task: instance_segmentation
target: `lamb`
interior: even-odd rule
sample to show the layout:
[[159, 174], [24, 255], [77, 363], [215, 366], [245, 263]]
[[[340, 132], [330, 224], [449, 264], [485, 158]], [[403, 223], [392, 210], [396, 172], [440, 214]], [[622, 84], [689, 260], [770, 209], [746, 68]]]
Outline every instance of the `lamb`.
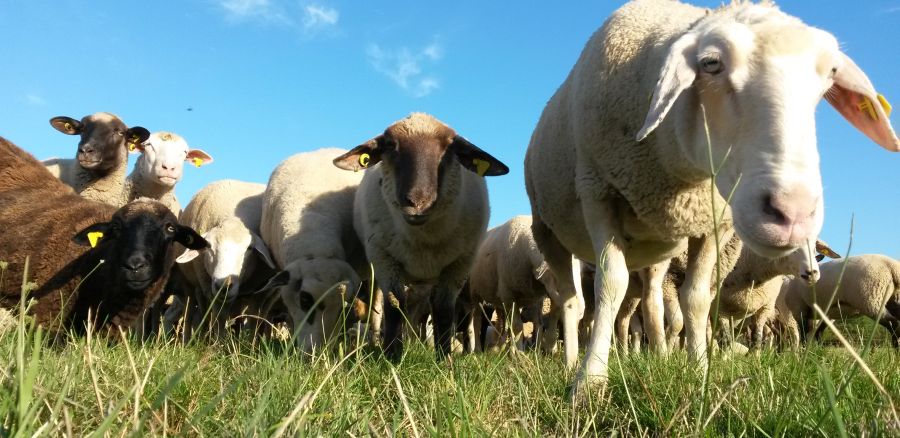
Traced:
[[208, 243], [191, 228], [181, 225], [169, 210], [156, 201], [141, 199], [119, 208], [80, 197], [69, 187], [54, 177], [38, 160], [5, 139], [0, 138], [0, 227], [0, 259], [8, 263], [0, 289], [0, 307], [18, 310], [22, 297], [22, 285], [26, 261], [29, 257], [27, 278], [33, 287], [26, 289], [27, 297], [36, 301], [28, 309], [38, 324], [58, 334], [68, 329], [83, 333], [91, 319], [94, 328], [107, 332], [129, 327], [160, 294], [175, 256], [174, 242], [199, 250], [207, 247]]
[[[498, 313], [498, 320], [503, 328], [507, 317], [512, 316], [512, 335], [509, 340], [516, 343], [520, 350], [523, 349], [521, 310], [527, 306], [540, 306], [548, 295], [556, 298], [556, 282], [551, 273], [531, 234], [531, 216], [517, 216], [488, 231], [478, 249], [469, 278], [469, 289], [473, 299], [477, 302], [485, 301], [491, 304]], [[556, 337], [555, 324], [550, 323], [545, 338], [550, 339], [555, 345]], [[480, 324], [476, 323], [474, 329], [475, 334], [480, 332]], [[546, 352], [551, 349], [549, 341], [544, 344]]]
[[[216, 333], [221, 334], [227, 318], [232, 316], [232, 305], [242, 291], [257, 291], [275, 274], [275, 264], [268, 248], [260, 235], [263, 195], [266, 185], [235, 180], [221, 180], [209, 184], [197, 192], [186, 207], [180, 218], [181, 222], [196, 229], [211, 245], [201, 256], [199, 251], [188, 249], [176, 259], [191, 299], [200, 315], [208, 314], [215, 322]], [[224, 308], [213, 310], [212, 305], [218, 293], [223, 295]], [[268, 302], [268, 297], [256, 297], [255, 301]], [[268, 305], [261, 305], [262, 317]]]
[[115, 114], [101, 112], [83, 117], [81, 121], [65, 116], [53, 117], [49, 123], [60, 132], [70, 135], [81, 135], [75, 159], [63, 159], [55, 158], [42, 161], [50, 172], [70, 186], [83, 197], [120, 207], [129, 201], [125, 191], [125, 175], [127, 170], [129, 150], [148, 139], [149, 131], [139, 126], [128, 128]]
[[174, 186], [182, 179], [184, 162], [188, 161], [197, 167], [213, 162], [212, 156], [200, 149], [191, 149], [182, 137], [174, 133], [164, 131], [152, 133], [144, 142], [136, 143], [134, 148], [141, 152], [133, 170], [127, 177], [124, 190], [129, 201], [142, 197], [146, 197], [158, 200], [168, 207], [178, 217], [181, 213], [181, 206], [175, 194]]
[[[785, 14], [772, 5], [734, 4], [711, 11], [666, 0], [639, 0], [620, 7], [592, 37], [569, 76], [548, 103], [533, 134], [525, 159], [526, 188], [532, 205], [534, 236], [554, 273], [570, 272], [571, 255], [597, 262], [595, 321], [587, 352], [575, 382], [576, 395], [590, 383], [605, 383], [613, 319], [624, 298], [629, 272], [662, 262], [680, 253], [687, 243], [689, 254], [685, 283], [679, 296], [685, 316], [686, 348], [693, 359], [705, 357], [711, 280], [716, 258], [715, 240], [727, 241], [734, 231], [751, 250], [765, 257], [780, 257], [819, 233], [823, 218], [822, 187], [815, 140], [814, 109], [822, 95], [857, 128], [887, 150], [900, 151], [900, 144], [876, 93], [865, 74], [839, 48], [834, 37]], [[571, 320], [580, 315], [572, 282], [560, 278], [560, 291], [572, 305]], [[574, 367], [577, 351], [566, 351], [566, 365]]]
[[422, 113], [414, 113], [388, 127], [383, 133], [335, 159], [334, 164], [339, 168], [356, 171], [367, 168], [354, 201], [354, 227], [365, 247], [366, 256], [374, 266], [376, 284], [383, 291], [384, 323], [384, 352], [390, 360], [400, 360], [403, 352], [402, 327], [406, 301], [404, 286], [413, 284], [431, 286], [430, 300], [435, 331], [436, 354], [440, 359], [451, 352], [451, 340], [456, 329], [454, 318], [457, 298], [469, 272], [480, 240], [486, 230], [489, 213], [487, 188], [483, 177], [508, 174], [507, 166], [480, 149], [433, 116]]
[[296, 344], [307, 352], [323, 346], [339, 327], [339, 318], [353, 298], [360, 285], [360, 274], [368, 271], [364, 250], [353, 228], [353, 208], [354, 196], [362, 179], [362, 175], [340, 171], [331, 164], [333, 158], [346, 152], [342, 149], [325, 148], [292, 156], [280, 163], [272, 173], [263, 196], [261, 235], [270, 249], [279, 272], [261, 290], [278, 290], [291, 316]]
[[[782, 298], [791, 317], [798, 321], [804, 336], [810, 328], [809, 322], [817, 316], [811, 308], [816, 302], [831, 318], [864, 315], [876, 321], [889, 330], [895, 347], [900, 347], [900, 280], [900, 262], [884, 255], [865, 254], [830, 261], [820, 265], [820, 278], [813, 289], [799, 278], [786, 281], [781, 291]], [[791, 334], [797, 339], [800, 335], [795, 332]], [[790, 330], [795, 330], [796, 324]]]

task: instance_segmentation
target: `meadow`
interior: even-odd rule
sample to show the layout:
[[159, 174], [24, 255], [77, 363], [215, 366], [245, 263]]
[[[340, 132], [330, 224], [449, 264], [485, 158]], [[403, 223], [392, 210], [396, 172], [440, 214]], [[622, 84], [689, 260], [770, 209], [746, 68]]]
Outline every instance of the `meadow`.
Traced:
[[392, 365], [375, 350], [348, 341], [324, 353], [306, 355], [277, 340], [231, 338], [220, 342], [197, 338], [187, 344], [162, 337], [143, 342], [122, 334], [120, 340], [72, 335], [52, 346], [24, 317], [9, 321], [0, 336], [0, 436], [454, 436], [586, 436], [618, 434], [629, 436], [663, 435], [752, 436], [897, 436], [900, 432], [896, 403], [900, 393], [900, 357], [878, 327], [858, 322], [838, 326], [851, 347], [838, 343], [830, 331], [824, 343], [813, 343], [796, 352], [768, 349], [742, 356], [711, 355], [706, 375], [680, 351], [665, 359], [646, 353], [623, 356], [613, 351], [608, 388], [577, 404], [570, 401], [568, 384], [572, 376], [565, 371], [561, 358], [533, 352], [519, 353], [502, 352], [455, 356], [449, 361], [436, 363], [431, 348], [414, 341], [401, 362]]

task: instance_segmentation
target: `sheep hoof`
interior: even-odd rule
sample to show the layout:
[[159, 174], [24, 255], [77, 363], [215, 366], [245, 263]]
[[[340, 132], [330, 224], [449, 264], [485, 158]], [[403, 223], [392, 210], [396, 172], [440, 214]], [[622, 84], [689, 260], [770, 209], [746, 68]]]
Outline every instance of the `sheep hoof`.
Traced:
[[576, 406], [588, 406], [603, 399], [606, 394], [608, 385], [608, 378], [600, 375], [592, 376], [579, 375], [576, 379], [571, 388], [569, 394], [571, 403]]

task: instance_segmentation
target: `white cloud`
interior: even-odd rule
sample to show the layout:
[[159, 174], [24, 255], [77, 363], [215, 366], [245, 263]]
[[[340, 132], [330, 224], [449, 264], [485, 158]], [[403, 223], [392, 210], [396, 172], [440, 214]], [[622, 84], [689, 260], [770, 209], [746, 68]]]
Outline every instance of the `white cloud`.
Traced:
[[46, 100], [42, 97], [38, 95], [34, 94], [25, 94], [25, 101], [29, 104], [33, 106], [42, 106], [46, 104]]
[[371, 44], [367, 50], [367, 56], [370, 62], [375, 69], [389, 78], [402, 89], [417, 98], [426, 96], [440, 88], [440, 81], [431, 74], [424, 73], [423, 69], [441, 58], [443, 54], [442, 49], [438, 43], [433, 43], [418, 52], [412, 52], [406, 47], [391, 51], [387, 51], [376, 44]]
[[242, 20], [248, 19], [283, 20], [284, 17], [278, 8], [277, 8], [268, 0], [219, 0], [219, 3], [226, 13], [230, 18]]
[[310, 31], [336, 25], [339, 18], [339, 13], [336, 9], [314, 4], [304, 6], [304, 15], [302, 24], [305, 30]]

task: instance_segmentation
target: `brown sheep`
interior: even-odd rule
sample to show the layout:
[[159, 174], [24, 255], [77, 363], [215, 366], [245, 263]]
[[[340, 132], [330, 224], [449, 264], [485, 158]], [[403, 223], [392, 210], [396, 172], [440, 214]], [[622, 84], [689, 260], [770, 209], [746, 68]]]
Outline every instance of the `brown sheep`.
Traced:
[[39, 325], [56, 332], [70, 328], [83, 333], [89, 313], [96, 322], [95, 326], [110, 330], [128, 327], [160, 293], [166, 281], [175, 256], [174, 242], [196, 249], [206, 248], [209, 244], [191, 228], [179, 225], [174, 215], [160, 202], [141, 199], [118, 209], [102, 203], [81, 198], [69, 187], [57, 179], [31, 155], [0, 137], [0, 230], [0, 259], [8, 263], [0, 289], [0, 306], [15, 310], [20, 302], [25, 258], [31, 257], [26, 279], [34, 286], [28, 289], [28, 297], [35, 300], [28, 310]]

